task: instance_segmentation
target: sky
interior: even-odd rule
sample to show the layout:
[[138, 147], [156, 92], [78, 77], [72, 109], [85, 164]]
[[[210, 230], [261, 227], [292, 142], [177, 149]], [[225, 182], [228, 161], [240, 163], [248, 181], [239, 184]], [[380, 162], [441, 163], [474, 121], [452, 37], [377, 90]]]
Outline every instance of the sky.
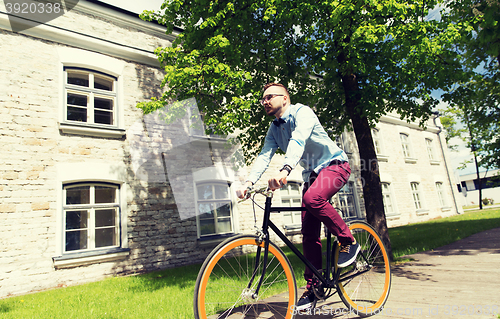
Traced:
[[130, 11], [138, 14], [143, 12], [143, 10], [159, 10], [161, 5], [165, 0], [99, 0], [102, 2], [110, 4]]

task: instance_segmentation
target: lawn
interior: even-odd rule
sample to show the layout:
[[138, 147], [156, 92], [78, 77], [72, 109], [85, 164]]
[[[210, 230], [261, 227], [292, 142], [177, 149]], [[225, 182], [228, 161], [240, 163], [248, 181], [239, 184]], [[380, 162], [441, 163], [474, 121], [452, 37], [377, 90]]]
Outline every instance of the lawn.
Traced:
[[[181, 318], [193, 318], [193, 288], [200, 265], [193, 265], [135, 276], [111, 278], [98, 282], [58, 289], [0, 300], [0, 318], [90, 318], [144, 318], [166, 318], [170, 319]], [[474, 211], [461, 215], [389, 229], [394, 256], [398, 257], [426, 250], [430, 250], [469, 236], [475, 233], [494, 228], [500, 227], [500, 208], [480, 211]], [[304, 268], [294, 267], [299, 286], [303, 284], [301, 275]]]

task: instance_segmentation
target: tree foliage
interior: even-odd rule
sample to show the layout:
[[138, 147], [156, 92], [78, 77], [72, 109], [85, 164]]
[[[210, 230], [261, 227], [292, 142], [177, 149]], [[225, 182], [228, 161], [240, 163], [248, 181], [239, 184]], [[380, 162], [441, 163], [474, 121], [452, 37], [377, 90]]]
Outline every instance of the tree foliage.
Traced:
[[500, 2], [496, 0], [452, 0], [447, 3], [449, 10], [442, 18], [450, 23], [458, 24], [462, 21], [468, 21], [474, 32], [464, 33], [457, 43], [457, 47], [463, 54], [462, 64], [469, 75], [467, 79], [458, 84], [456, 88], [448, 93], [445, 98], [457, 110], [466, 110], [470, 115], [471, 125], [477, 128], [482, 151], [479, 165], [485, 167], [500, 167], [500, 142], [498, 138], [500, 131], [499, 127], [500, 119], [500, 22]]
[[354, 129], [361, 159], [369, 169], [362, 170], [363, 190], [368, 220], [382, 235], [390, 251], [377, 162], [370, 129], [384, 113], [396, 112], [408, 120], [426, 120], [438, 101], [431, 95], [432, 89], [448, 89], [462, 75], [454, 43], [473, 28], [466, 20], [461, 24], [424, 19], [437, 4], [437, 0], [345, 0], [324, 0], [320, 1], [300, 0], [236, 0], [232, 1], [202, 0], [166, 0], [158, 12], [146, 12], [141, 16], [147, 20], [157, 20], [172, 31], [175, 25], [184, 29], [172, 46], [155, 50], [165, 70], [165, 92], [161, 99], [139, 104], [146, 113], [164, 106], [174, 99], [196, 98], [207, 124], [217, 133], [227, 134], [239, 130], [245, 131], [240, 136], [248, 163], [257, 154], [268, 127], [269, 120], [257, 101], [262, 95], [261, 88], [267, 82], [281, 82], [290, 88], [293, 103], [302, 102], [314, 108], [323, 125], [333, 134], [340, 132], [346, 127]]

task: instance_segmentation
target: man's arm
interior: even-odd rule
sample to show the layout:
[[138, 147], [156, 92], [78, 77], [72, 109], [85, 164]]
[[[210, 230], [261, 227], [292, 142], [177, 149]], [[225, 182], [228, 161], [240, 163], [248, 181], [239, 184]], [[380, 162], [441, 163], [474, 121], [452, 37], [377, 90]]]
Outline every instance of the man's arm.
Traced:
[[253, 185], [257, 182], [268, 167], [271, 160], [275, 153], [278, 148], [278, 145], [272, 134], [271, 127], [268, 130], [262, 149], [257, 158], [247, 179], [247, 183], [249, 180]]
[[302, 157], [305, 149], [305, 145], [306, 141], [311, 135], [315, 125], [319, 124], [319, 121], [312, 109], [306, 106], [302, 106], [297, 112], [294, 116], [295, 124], [295, 128], [292, 134], [290, 141], [288, 145], [287, 151], [285, 156], [284, 165], [289, 165], [292, 169], [296, 166]]
[[247, 179], [244, 184], [242, 189], [236, 190], [236, 193], [239, 198], [243, 198], [245, 196], [247, 189], [253, 185], [257, 182], [268, 167], [270, 162], [278, 147], [278, 145], [275, 140], [271, 132], [271, 126], [268, 130], [262, 149], [257, 158]]

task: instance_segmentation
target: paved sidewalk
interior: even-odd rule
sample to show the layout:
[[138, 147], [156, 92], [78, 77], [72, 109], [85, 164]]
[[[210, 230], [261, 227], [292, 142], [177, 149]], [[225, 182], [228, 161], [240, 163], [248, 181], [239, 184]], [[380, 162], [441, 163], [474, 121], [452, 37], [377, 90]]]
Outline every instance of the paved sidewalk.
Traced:
[[[374, 319], [395, 318], [499, 318], [493, 312], [500, 314], [500, 228], [473, 235], [457, 242], [439, 248], [432, 251], [411, 255], [414, 261], [393, 267], [391, 291], [383, 312], [373, 317]], [[356, 314], [349, 314], [338, 296], [334, 295], [326, 303], [317, 305], [324, 308], [328, 314], [308, 315], [297, 315], [296, 319], [345, 318], [360, 318]]]

